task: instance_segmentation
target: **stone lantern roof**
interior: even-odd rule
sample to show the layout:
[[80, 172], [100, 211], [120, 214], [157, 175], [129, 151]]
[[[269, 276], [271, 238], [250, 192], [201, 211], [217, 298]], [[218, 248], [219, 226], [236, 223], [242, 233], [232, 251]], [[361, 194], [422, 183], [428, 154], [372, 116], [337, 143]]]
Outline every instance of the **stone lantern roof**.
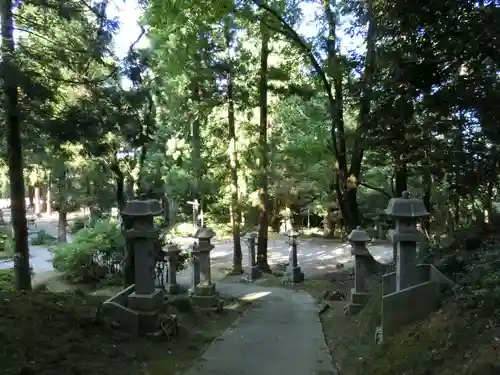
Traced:
[[371, 239], [367, 232], [360, 226], [357, 227], [357, 228], [352, 231], [351, 232], [348, 236], [348, 240], [352, 242], [367, 242], [371, 241]]
[[216, 235], [214, 231], [210, 228], [198, 228], [193, 237], [204, 240], [208, 240], [212, 238]]
[[131, 200], [127, 202], [124, 208], [120, 213], [125, 216], [139, 217], [154, 216], [158, 216], [163, 213], [163, 209], [159, 201], [152, 199], [146, 200]]
[[387, 215], [397, 219], [398, 218], [421, 218], [429, 216], [429, 215], [422, 200], [417, 198], [410, 198], [409, 191], [404, 191], [401, 198], [392, 198], [389, 203], [385, 211]]

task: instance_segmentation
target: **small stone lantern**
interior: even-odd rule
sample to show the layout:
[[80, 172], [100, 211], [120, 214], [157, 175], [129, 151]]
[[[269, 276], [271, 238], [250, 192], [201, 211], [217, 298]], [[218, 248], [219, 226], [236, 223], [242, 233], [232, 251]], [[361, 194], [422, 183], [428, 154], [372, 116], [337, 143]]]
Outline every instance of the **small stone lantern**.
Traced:
[[371, 239], [366, 231], [361, 227], [359, 226], [349, 234], [348, 239], [351, 244], [351, 255], [353, 255], [355, 259], [355, 284], [353, 292], [356, 293], [362, 293], [366, 292], [365, 280], [368, 275], [366, 261], [367, 258], [371, 258], [371, 255], [368, 250], [366, 246], [367, 242], [371, 241]]
[[215, 232], [210, 228], [199, 228], [196, 232], [194, 236], [198, 241], [193, 248], [193, 255], [197, 257], [199, 264], [200, 278], [199, 282], [196, 286], [192, 295], [192, 300], [197, 307], [210, 309], [220, 309], [220, 301], [216, 292], [215, 284], [212, 283], [211, 276], [210, 253], [214, 247], [211, 243], [211, 239], [215, 236]]
[[132, 200], [127, 203], [122, 211], [123, 215], [131, 219], [131, 228], [125, 232], [126, 239], [130, 246], [129, 247], [133, 252], [135, 275], [134, 279], [135, 283], [135, 291], [128, 296], [128, 305], [130, 309], [141, 311], [153, 311], [161, 307], [163, 300], [163, 292], [155, 287], [155, 243], [159, 236], [159, 230], [154, 227], [153, 220], [155, 216], [161, 215], [163, 211], [160, 202], [156, 200]]
[[180, 286], [177, 282], [176, 278], [177, 266], [179, 262], [179, 255], [181, 251], [180, 247], [176, 244], [172, 243], [167, 246], [168, 247], [164, 250], [165, 256], [166, 261], [167, 259], [167, 282], [166, 289], [169, 294], [177, 294], [180, 290]]
[[422, 200], [417, 198], [410, 198], [409, 191], [404, 191], [401, 198], [392, 198], [390, 201], [386, 210], [386, 214], [395, 220], [395, 230], [392, 238], [396, 248], [396, 292], [410, 287], [416, 284], [418, 279], [417, 274], [417, 242], [420, 242], [422, 238], [421, 233], [416, 229], [417, 222], [421, 219], [429, 216], [429, 215]]
[[261, 272], [257, 264], [256, 251], [256, 246], [257, 232], [251, 232], [247, 234], [246, 238], [248, 250], [248, 274], [251, 281], [257, 279], [261, 276]]
[[297, 246], [297, 240], [299, 233], [292, 229], [287, 232], [288, 240], [287, 242], [289, 246], [289, 264], [286, 270], [286, 277], [290, 282], [295, 283], [299, 283], [304, 281], [304, 274], [301, 269], [298, 265]]

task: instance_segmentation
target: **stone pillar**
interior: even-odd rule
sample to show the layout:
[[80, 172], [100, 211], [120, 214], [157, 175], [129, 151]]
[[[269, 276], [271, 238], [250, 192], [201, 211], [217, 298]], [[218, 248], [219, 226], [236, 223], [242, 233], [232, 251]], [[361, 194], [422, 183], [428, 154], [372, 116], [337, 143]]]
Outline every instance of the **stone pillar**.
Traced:
[[429, 213], [427, 212], [422, 200], [415, 198], [410, 198], [409, 193], [404, 191], [401, 198], [395, 198], [391, 199], [386, 210], [387, 215], [391, 216], [395, 221], [395, 228], [392, 238], [394, 242], [396, 250], [396, 257], [395, 261], [396, 265], [396, 292], [397, 292], [415, 285], [418, 283], [417, 267], [417, 244], [422, 238], [416, 227], [418, 221], [423, 218], [428, 217]]
[[292, 229], [287, 232], [288, 240], [287, 242], [289, 246], [289, 263], [286, 269], [286, 277], [290, 282], [295, 283], [304, 282], [304, 274], [298, 265], [297, 250], [297, 240], [299, 233]]
[[177, 267], [179, 259], [179, 254], [181, 250], [177, 244], [171, 244], [167, 246], [165, 252], [165, 258], [167, 261], [167, 282], [166, 289], [169, 294], [177, 294], [180, 290], [180, 286], [177, 282], [176, 277]]
[[256, 232], [250, 232], [246, 238], [248, 250], [248, 273], [250, 281], [257, 279], [261, 276], [261, 272], [257, 264], [256, 251], [256, 240], [257, 236], [258, 236]]
[[372, 259], [372, 257], [365, 244], [371, 240], [371, 239], [365, 230], [358, 226], [358, 227], [349, 234], [348, 239], [351, 244], [351, 253], [354, 257], [354, 263], [355, 261], [354, 270], [355, 274], [354, 281], [354, 287], [351, 291], [351, 302], [348, 307], [349, 314], [356, 314], [365, 306], [371, 295], [367, 292], [366, 285], [366, 279], [370, 273], [368, 269], [369, 263]]
[[198, 253], [197, 249], [198, 245], [197, 241], [192, 245], [190, 253], [191, 277], [190, 280], [190, 287], [188, 291], [189, 294], [191, 295], [195, 293], [196, 286], [200, 283], [200, 265]]
[[211, 239], [216, 235], [211, 228], [199, 228], [195, 234], [195, 236], [199, 241], [193, 249], [193, 251], [197, 256], [199, 263], [200, 278], [191, 297], [194, 305], [202, 309], [214, 309], [219, 310], [221, 307], [221, 303], [217, 293], [216, 292], [215, 284], [212, 283], [211, 276], [210, 253], [214, 247], [211, 243]]
[[134, 290], [128, 297], [128, 306], [130, 309], [144, 312], [153, 312], [161, 307], [163, 300], [163, 294], [161, 290], [155, 288], [155, 243], [159, 236], [159, 230], [153, 227], [153, 217], [161, 214], [162, 212], [160, 203], [155, 200], [133, 200], [128, 202], [123, 210], [123, 215], [129, 217], [133, 224], [131, 229], [127, 230], [125, 234], [126, 240], [134, 253], [135, 278], [134, 283]]

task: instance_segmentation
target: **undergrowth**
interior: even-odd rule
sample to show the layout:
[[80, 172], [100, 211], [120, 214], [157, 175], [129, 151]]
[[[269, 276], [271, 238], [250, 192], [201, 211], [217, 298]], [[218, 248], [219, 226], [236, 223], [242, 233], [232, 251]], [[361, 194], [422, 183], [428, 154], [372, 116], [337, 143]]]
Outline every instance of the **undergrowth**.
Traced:
[[[49, 375], [113, 374], [122, 375], [173, 375], [185, 369], [201, 352], [216, 337], [245, 309], [246, 304], [231, 310], [226, 310], [220, 314], [181, 310], [172, 305], [167, 311], [177, 315], [181, 330], [178, 338], [167, 341], [144, 337], [136, 337], [122, 332], [109, 321], [100, 316], [99, 311], [104, 297], [87, 296], [82, 293], [54, 293], [44, 292], [28, 293], [0, 290], [0, 362], [2, 375], [38, 374]], [[1, 279], [12, 276], [2, 272]]]
[[[500, 373], [500, 361], [499, 357], [500, 343], [500, 234], [489, 231], [476, 231], [470, 236], [464, 235], [460, 241], [455, 241], [451, 247], [441, 249], [440, 259], [435, 259], [436, 264], [444, 274], [457, 282], [452, 294], [444, 299], [442, 308], [425, 320], [407, 327], [392, 337], [384, 339], [383, 345], [371, 345], [370, 350], [362, 350], [350, 356], [352, 365], [343, 369], [342, 374], [399, 375], [426, 375], [430, 374], [451, 375], [459, 374], [470, 375], [496, 375]], [[373, 337], [372, 324], [379, 318], [380, 306], [371, 311], [370, 303], [356, 320], [351, 323], [352, 329], [356, 328], [361, 333], [364, 329], [356, 324], [363, 324], [370, 329]], [[374, 296], [371, 303], [380, 300], [380, 296]], [[355, 344], [360, 350], [360, 340]]]

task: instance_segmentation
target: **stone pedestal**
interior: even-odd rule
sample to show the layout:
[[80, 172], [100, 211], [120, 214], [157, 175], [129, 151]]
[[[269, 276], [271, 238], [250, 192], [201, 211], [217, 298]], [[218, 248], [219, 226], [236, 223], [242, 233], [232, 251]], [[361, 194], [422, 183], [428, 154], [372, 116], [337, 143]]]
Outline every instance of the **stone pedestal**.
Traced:
[[288, 239], [287, 243], [289, 244], [289, 263], [286, 269], [286, 277], [289, 282], [295, 283], [299, 283], [304, 281], [304, 274], [301, 269], [298, 265], [297, 250], [297, 240], [299, 233], [291, 229], [287, 234], [288, 235]]
[[246, 237], [248, 252], [248, 271], [247, 271], [250, 281], [253, 281], [261, 277], [261, 272], [257, 264], [256, 249], [256, 243], [257, 233], [251, 232]]
[[190, 274], [191, 274], [190, 281], [190, 287], [188, 291], [189, 295], [191, 295], [195, 293], [196, 286], [199, 284], [200, 280], [200, 265], [197, 248], [198, 247], [198, 243], [194, 243], [191, 249], [190, 256], [190, 267], [191, 265]]
[[165, 258], [167, 261], [167, 284], [165, 288], [168, 294], [178, 294], [180, 290], [180, 286], [177, 282], [176, 277], [177, 267], [179, 259], [179, 254], [181, 250], [178, 245], [174, 244], [169, 244], [165, 252]]
[[211, 243], [211, 239], [216, 235], [210, 228], [200, 228], [195, 235], [199, 242], [193, 247], [193, 251], [196, 255], [199, 262], [199, 283], [195, 286], [194, 291], [191, 296], [191, 299], [194, 306], [201, 309], [210, 309], [221, 310], [221, 302], [215, 287], [211, 280], [210, 253], [214, 247]]
[[364, 307], [370, 298], [371, 294], [367, 292], [366, 283], [366, 278], [371, 274], [368, 270], [368, 264], [373, 259], [365, 244], [371, 240], [366, 231], [360, 227], [358, 227], [349, 234], [348, 238], [351, 243], [351, 253], [354, 257], [354, 288], [351, 289], [351, 302], [348, 307], [348, 311], [350, 315], [357, 314]]
[[134, 246], [135, 270], [135, 291], [129, 295], [128, 307], [140, 311], [152, 311], [160, 308], [163, 301], [163, 295], [162, 291], [155, 288], [155, 267], [154, 247], [155, 241], [158, 237], [159, 233], [158, 229], [135, 229], [133, 228], [126, 233], [127, 239], [133, 240]]

